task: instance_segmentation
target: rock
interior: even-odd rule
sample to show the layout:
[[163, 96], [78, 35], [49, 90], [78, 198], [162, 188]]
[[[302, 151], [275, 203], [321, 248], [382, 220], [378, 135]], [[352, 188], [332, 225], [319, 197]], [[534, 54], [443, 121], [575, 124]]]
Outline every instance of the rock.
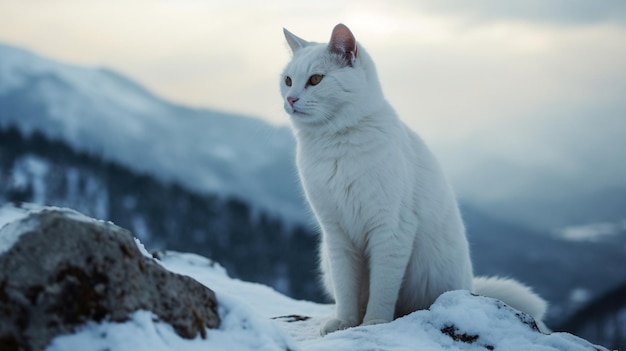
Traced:
[[172, 325], [177, 334], [185, 338], [206, 337], [206, 328], [217, 328], [220, 323], [215, 296], [211, 290], [189, 277], [167, 271], [155, 260], [142, 254], [138, 248], [130, 232], [108, 222], [96, 221], [71, 210], [45, 209], [0, 229], [0, 254], [0, 343], [3, 351], [20, 350], [42, 350], [56, 335], [69, 333], [89, 321], [99, 322], [105, 320], [116, 322], [124, 322], [132, 312], [139, 310], [149, 310], [161, 320]]

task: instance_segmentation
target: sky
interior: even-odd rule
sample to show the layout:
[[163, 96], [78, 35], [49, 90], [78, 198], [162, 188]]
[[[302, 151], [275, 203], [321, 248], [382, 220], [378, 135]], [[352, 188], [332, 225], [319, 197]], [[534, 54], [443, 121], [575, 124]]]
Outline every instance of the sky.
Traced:
[[[626, 2], [619, 0], [588, 1], [576, 0], [455, 1], [449, 0], [334, 1], [296, 2], [291, 0], [263, 1], [242, 0], [224, 1], [200, 0], [57, 0], [0, 0], [0, 41], [25, 48], [65, 62], [91, 66], [104, 66], [125, 74], [170, 101], [197, 107], [206, 107], [258, 117], [280, 126], [289, 124], [278, 88], [281, 71], [291, 56], [282, 33], [283, 26], [306, 40], [326, 42], [335, 23], [346, 23], [375, 60], [386, 97], [396, 109], [401, 118], [436, 148], [453, 174], [479, 174], [480, 160], [460, 157], [458, 149], [484, 156], [484, 160], [501, 160], [500, 172], [513, 174], [526, 167], [548, 169], [578, 182], [600, 172], [604, 182], [626, 182], [626, 150], [626, 47]], [[502, 189], [521, 184], [503, 182]]]

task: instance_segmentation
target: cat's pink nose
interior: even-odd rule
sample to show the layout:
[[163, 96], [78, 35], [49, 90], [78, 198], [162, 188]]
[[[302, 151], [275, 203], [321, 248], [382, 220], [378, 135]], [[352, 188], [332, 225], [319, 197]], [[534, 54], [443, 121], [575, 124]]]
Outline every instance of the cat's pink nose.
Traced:
[[298, 101], [298, 99], [299, 98], [290, 96], [286, 98], [288, 99], [287, 100], [290, 105], [293, 106], [296, 101]]

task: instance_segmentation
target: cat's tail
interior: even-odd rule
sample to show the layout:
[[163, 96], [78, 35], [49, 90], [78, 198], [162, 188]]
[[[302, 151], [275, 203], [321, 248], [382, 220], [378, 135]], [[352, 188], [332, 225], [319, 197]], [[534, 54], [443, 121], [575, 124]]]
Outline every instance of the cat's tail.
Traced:
[[548, 331], [542, 320], [547, 310], [548, 304], [542, 297], [533, 292], [531, 288], [515, 280], [496, 277], [475, 277], [473, 281], [473, 292], [479, 295], [485, 296], [497, 299], [518, 310], [524, 312], [534, 318], [536, 322], [542, 331]]

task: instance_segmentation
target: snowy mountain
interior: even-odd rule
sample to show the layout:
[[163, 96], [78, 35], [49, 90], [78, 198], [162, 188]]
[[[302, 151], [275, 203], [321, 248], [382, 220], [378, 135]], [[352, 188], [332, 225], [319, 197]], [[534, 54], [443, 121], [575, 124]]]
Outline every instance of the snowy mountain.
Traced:
[[[15, 200], [72, 207], [98, 218], [110, 220], [131, 230], [151, 249], [164, 248], [199, 253], [217, 260], [235, 277], [264, 283], [292, 296], [322, 299], [316, 288], [315, 253], [316, 238], [301, 197], [293, 161], [294, 141], [288, 128], [276, 128], [254, 119], [207, 110], [191, 109], [164, 101], [126, 78], [108, 70], [72, 66], [44, 58], [23, 50], [0, 44], [0, 201]], [[624, 246], [609, 242], [583, 243], [564, 240], [527, 228], [528, 223], [516, 225], [494, 218], [492, 210], [486, 213], [466, 204], [463, 209], [477, 274], [511, 276], [531, 285], [551, 302], [550, 318], [560, 322], [587, 301], [626, 280]], [[580, 213], [585, 211], [585, 201], [573, 201]], [[542, 215], [549, 217], [557, 211], [541, 207]], [[621, 193], [615, 192], [614, 203], [623, 205]], [[523, 203], [526, 209], [538, 208], [530, 203]], [[608, 213], [605, 206], [597, 212]]]
[[567, 240], [560, 236], [551, 236], [516, 224], [491, 217], [472, 207], [464, 206], [462, 210], [467, 229], [475, 272], [479, 275], [501, 275], [515, 277], [536, 288], [539, 293], [550, 302], [549, 317], [552, 325], [560, 325], [574, 312], [596, 297], [626, 281], [626, 272], [623, 268], [626, 264], [626, 243], [622, 241], [599, 241], [593, 243]]
[[[75, 208], [88, 215], [108, 220], [129, 229], [152, 250], [166, 249], [192, 252], [219, 260], [235, 277], [271, 285], [294, 297], [318, 300], [322, 298], [314, 277], [316, 256], [314, 232], [299, 224], [286, 224], [282, 218], [243, 200], [230, 196], [198, 193], [179, 185], [161, 181], [152, 175], [140, 174], [126, 167], [75, 150], [64, 142], [49, 140], [38, 131], [24, 137], [16, 127], [6, 130], [0, 129], [0, 204], [28, 202]], [[248, 265], [253, 260], [257, 265]]]
[[615, 349], [622, 350], [626, 344], [626, 326], [623, 322], [626, 318], [626, 284], [622, 284], [591, 302], [569, 319], [566, 325], [562, 326], [564, 330], [574, 332], [578, 335], [598, 343], [605, 345], [611, 345]]
[[127, 166], [135, 171], [156, 175], [164, 180], [174, 181], [196, 191], [236, 196], [245, 199], [261, 208], [269, 209], [289, 220], [304, 222], [306, 217], [293, 163], [294, 141], [288, 128], [276, 128], [256, 119], [207, 110], [192, 109], [166, 102], [135, 83], [107, 69], [97, 69], [68, 65], [38, 56], [22, 49], [0, 44], [0, 127], [16, 126], [25, 133], [40, 131], [50, 138], [64, 140], [77, 150], [91, 153]]
[[[0, 132], [0, 201], [31, 202], [76, 208], [89, 215], [110, 220], [133, 231], [151, 250], [164, 249], [194, 252], [219, 261], [237, 278], [264, 283], [294, 297], [322, 301], [323, 297], [316, 283], [316, 237], [314, 228], [283, 225], [280, 219], [267, 215], [263, 210], [251, 211], [251, 205], [239, 200], [197, 194], [182, 187], [160, 182], [153, 177], [135, 173], [131, 170], [75, 151], [63, 142], [46, 140], [40, 133], [35, 132], [29, 137], [23, 137], [17, 129]], [[619, 268], [626, 264], [625, 247], [614, 243], [597, 242], [592, 245], [550, 237], [517, 225], [498, 220], [469, 206], [461, 206], [468, 232], [476, 274], [512, 276], [532, 286], [550, 302], [549, 322], [559, 323], [588, 299], [601, 294], [626, 278], [626, 273]], [[248, 265], [253, 260], [257, 265]]]
[[[290, 221], [301, 222], [310, 218], [305, 209], [297, 181], [293, 159], [294, 141], [288, 128], [276, 128], [256, 119], [204, 109], [193, 109], [167, 102], [130, 80], [110, 70], [76, 66], [54, 61], [15, 47], [0, 44], [0, 126], [17, 125], [23, 132], [42, 131], [49, 137], [65, 140], [78, 150], [91, 152], [139, 171], [156, 175], [162, 179], [175, 181], [195, 191], [234, 195], [266, 209], [270, 209]], [[481, 141], [492, 136], [462, 142], [464, 152], [459, 152], [458, 144], [435, 147], [460, 197], [493, 215], [547, 232], [560, 227], [605, 221], [626, 220], [626, 191], [623, 145], [626, 120], [618, 110], [602, 110], [576, 111], [551, 121], [546, 130], [536, 131], [539, 145], [547, 150], [527, 150], [522, 143], [506, 154], [488, 156]], [[567, 132], [557, 138], [550, 131], [559, 129], [560, 124], [567, 125]], [[485, 195], [494, 191], [501, 195], [491, 199]], [[492, 147], [491, 153], [504, 151]]]
[[[442, 294], [429, 309], [415, 312], [391, 322], [372, 326], [351, 328], [320, 337], [318, 325], [332, 314], [333, 306], [293, 300], [265, 286], [232, 279], [218, 263], [197, 255], [162, 251], [155, 260], [137, 240], [136, 242], [144, 260], [156, 262], [168, 271], [188, 276], [214, 291], [216, 295], [220, 322], [218, 329], [204, 329], [193, 339], [182, 338], [173, 327], [150, 311], [141, 309], [131, 313], [126, 321], [112, 322], [105, 317], [98, 321], [89, 321], [71, 332], [55, 336], [44, 350], [51, 351], [89, 350], [133, 351], [206, 350], [230, 350], [234, 351], [257, 350], [441, 350], [550, 350], [589, 351], [606, 349], [567, 333], [546, 334], [540, 331], [532, 318], [494, 299], [473, 295], [466, 291], [453, 291]], [[27, 235], [31, 236], [37, 225], [31, 218], [22, 221], [28, 214], [42, 211], [37, 208], [23, 209], [4, 207], [0, 209], [0, 256], [8, 252]], [[111, 224], [91, 219], [71, 210], [61, 210], [74, 221], [110, 229]], [[53, 294], [41, 289], [42, 298], [52, 298]], [[64, 301], [68, 306], [78, 302]], [[23, 249], [19, 255], [29, 255]]]
[[486, 205], [481, 203], [480, 207], [494, 216], [547, 232], [560, 231], [566, 227], [591, 225], [602, 222], [620, 222], [626, 220], [626, 186], [611, 186], [591, 191], [570, 191], [568, 187], [576, 187], [576, 184], [561, 185], [559, 190], [554, 189], [550, 192], [540, 193], [539, 189], [506, 201], [500, 201]]

